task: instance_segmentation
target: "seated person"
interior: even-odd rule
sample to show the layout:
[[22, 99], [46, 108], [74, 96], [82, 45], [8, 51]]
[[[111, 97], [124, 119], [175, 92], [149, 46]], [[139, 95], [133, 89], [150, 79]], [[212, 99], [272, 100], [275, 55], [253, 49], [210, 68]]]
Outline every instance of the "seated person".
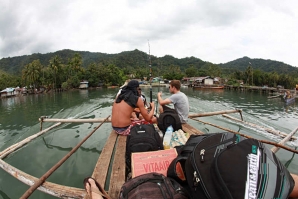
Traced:
[[131, 116], [134, 110], [134, 108], [139, 108], [143, 118], [147, 121], [149, 122], [154, 118], [153, 113], [154, 115], [154, 104], [153, 102], [149, 103], [152, 108], [148, 114], [147, 110], [145, 108], [143, 100], [139, 96], [137, 89], [139, 88], [139, 84], [137, 80], [132, 80], [126, 85], [128, 86], [123, 87], [119, 95], [117, 96], [112, 108], [112, 113], [111, 120], [113, 129], [119, 134], [126, 135], [128, 135], [132, 126]]
[[[146, 98], [142, 93], [142, 92], [141, 88], [138, 88], [138, 93], [139, 95], [142, 99], [144, 103], [145, 109], [149, 110], [148, 111], [149, 113], [150, 109], [150, 105], [148, 105]], [[135, 119], [143, 119], [142, 115], [140, 114], [140, 110], [139, 108], [135, 108], [134, 111], [133, 115], [131, 116]]]
[[289, 90], [287, 90], [284, 94], [284, 99], [287, 99], [292, 98], [291, 94]]
[[181, 121], [181, 123], [187, 123], [188, 119], [189, 109], [189, 103], [188, 98], [184, 93], [180, 91], [181, 86], [181, 82], [178, 80], [173, 80], [170, 82], [169, 89], [170, 93], [172, 94], [169, 98], [163, 99], [162, 96], [162, 92], [159, 92], [157, 95], [158, 103], [160, 104], [159, 111], [161, 113], [165, 110], [170, 108], [166, 105], [173, 103], [171, 104], [174, 104], [174, 109], [178, 114], [179, 117]]

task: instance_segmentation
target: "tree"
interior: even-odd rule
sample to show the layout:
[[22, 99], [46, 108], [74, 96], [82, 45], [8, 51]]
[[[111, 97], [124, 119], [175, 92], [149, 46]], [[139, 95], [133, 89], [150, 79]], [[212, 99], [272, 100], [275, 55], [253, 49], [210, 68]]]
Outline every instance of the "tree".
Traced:
[[25, 83], [25, 85], [29, 86], [33, 86], [33, 88], [39, 87], [39, 86], [41, 82], [41, 74], [42, 66], [39, 60], [34, 60], [33, 62], [26, 65], [22, 71], [22, 77]]
[[185, 72], [187, 77], [196, 77], [197, 75], [197, 69], [193, 66], [190, 67], [185, 70]]
[[102, 79], [105, 85], [109, 86], [113, 85], [117, 85], [118, 86], [122, 85], [126, 78], [126, 77], [123, 72], [120, 68], [113, 64], [109, 64], [108, 66], [100, 66], [100, 76]]
[[207, 70], [209, 74], [209, 76], [214, 77], [220, 77], [221, 75], [221, 70], [218, 65], [208, 62], [209, 63], [205, 64], [205, 67], [207, 67]]
[[176, 79], [177, 80], [181, 80], [184, 76], [184, 75], [181, 71], [179, 66], [172, 65], [168, 68], [168, 72], [162, 76], [165, 77], [163, 78], [170, 80]]
[[59, 85], [59, 88], [61, 83], [60, 79], [62, 78], [59, 78], [63, 75], [62, 73], [62, 69], [61, 58], [59, 56], [55, 56], [50, 59], [50, 64], [49, 66], [53, 81], [52, 83], [54, 84], [54, 88], [58, 88]]
[[100, 71], [100, 67], [94, 63], [92, 63], [87, 67], [85, 77], [88, 81], [89, 82], [89, 86], [93, 87], [98, 86], [98, 83], [102, 80], [101, 77]]
[[248, 84], [252, 83], [250, 84], [253, 85], [253, 69], [251, 65], [249, 65], [246, 70], [245, 72], [246, 80], [246, 84], [250, 85]]
[[276, 87], [277, 86], [278, 78], [279, 80], [279, 75], [275, 72], [271, 72], [270, 75], [270, 79], [273, 80], [269, 82], [273, 82], [273, 85], [270, 85]]

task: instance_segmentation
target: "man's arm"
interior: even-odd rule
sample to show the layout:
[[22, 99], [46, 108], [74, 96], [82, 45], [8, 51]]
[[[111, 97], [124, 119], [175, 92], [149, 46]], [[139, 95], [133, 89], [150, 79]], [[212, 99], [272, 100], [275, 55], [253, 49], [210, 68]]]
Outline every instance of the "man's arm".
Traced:
[[141, 98], [139, 98], [137, 104], [138, 108], [139, 108], [141, 113], [143, 117], [146, 121], [150, 121], [152, 118], [154, 114], [154, 111], [155, 107], [154, 102], [151, 102], [150, 104], [152, 108], [148, 114], [147, 109], [145, 109], [143, 101]]
[[162, 105], [166, 105], [172, 103], [172, 101], [168, 98], [167, 97], [164, 101], [161, 96], [162, 94], [162, 92], [159, 92], [157, 95], [158, 102], [162, 107]]

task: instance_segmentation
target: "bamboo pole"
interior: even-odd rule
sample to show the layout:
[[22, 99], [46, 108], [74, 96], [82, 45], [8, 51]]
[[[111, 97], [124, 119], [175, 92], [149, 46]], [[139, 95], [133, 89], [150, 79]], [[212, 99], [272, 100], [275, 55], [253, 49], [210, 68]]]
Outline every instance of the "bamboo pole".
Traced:
[[34, 139], [43, 134], [56, 127], [60, 125], [62, 123], [57, 123], [44, 130], [31, 136], [26, 138], [23, 140], [7, 148], [1, 152], [0, 153], [0, 159], [2, 159], [17, 149], [21, 147], [29, 142]]
[[229, 110], [221, 111], [211, 112], [203, 113], [189, 114], [189, 116], [188, 117], [192, 119], [192, 118], [199, 117], [211, 116], [215, 115], [226, 114], [231, 113], [235, 113], [239, 112], [241, 116], [241, 118], [243, 121], [242, 116], [242, 110], [238, 109], [234, 110]]
[[[210, 125], [223, 130], [236, 134], [240, 135], [247, 138], [255, 139], [255, 138], [248, 136], [244, 134], [242, 134], [238, 132], [234, 131], [230, 129], [225, 128], [220, 126], [218, 126], [214, 124], [206, 122], [193, 118], [192, 118], [193, 120], [206, 124]], [[265, 140], [257, 140], [263, 143], [269, 144], [274, 146], [282, 148], [291, 152], [296, 153], [298, 154], [298, 151], [285, 146], [277, 143]]]
[[[37, 189], [47, 194], [54, 196], [58, 198], [84, 198], [86, 194], [86, 192], [84, 189], [66, 186], [61, 185], [50, 182], [45, 182]], [[1, 168], [8, 173], [18, 180], [30, 186], [34, 184], [39, 179], [26, 173], [12, 166], [0, 159], [0, 168]]]
[[[286, 142], [290, 140], [293, 135], [297, 132], [298, 128], [298, 127], [289, 134], [281, 141], [277, 144], [279, 144], [284, 145], [285, 143]], [[270, 149], [272, 150], [271, 151], [274, 153], [275, 153], [280, 149], [278, 147], [274, 147]]]
[[[240, 122], [244, 124], [250, 125], [250, 126], [258, 128], [262, 130], [264, 130], [275, 135], [281, 136], [282, 137], [286, 137], [288, 134], [285, 133], [280, 131], [276, 131], [276, 130], [264, 127], [251, 123], [243, 121], [240, 120], [231, 116], [224, 114], [222, 116], [238, 122]], [[291, 139], [296, 140], [297, 138], [298, 137], [292, 136]]]
[[53, 122], [70, 123], [100, 123], [104, 121], [107, 122], [111, 122], [111, 119], [105, 120], [104, 118], [88, 119], [61, 119], [49, 118], [45, 118], [41, 121], [46, 122]]
[[277, 98], [281, 96], [282, 95], [277, 95], [275, 96], [271, 96], [267, 97], [268, 99]]
[[29, 197], [40, 185], [44, 183], [47, 178], [58, 168], [76, 151], [96, 130], [107, 120], [110, 116], [109, 116], [101, 123], [87, 136], [78, 144], [65, 156], [55, 165], [48, 171], [36, 182], [21, 196], [21, 199], [25, 199]]

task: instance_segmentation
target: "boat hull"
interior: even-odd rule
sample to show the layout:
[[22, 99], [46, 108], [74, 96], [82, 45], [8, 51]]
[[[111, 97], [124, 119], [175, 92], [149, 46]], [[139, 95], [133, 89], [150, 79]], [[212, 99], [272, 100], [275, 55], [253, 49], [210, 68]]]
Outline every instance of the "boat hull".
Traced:
[[283, 99], [286, 104], [289, 104], [295, 102], [295, 97], [290, 98], [284, 99]]
[[206, 89], [224, 89], [224, 86], [193, 86], [193, 89], [199, 90]]

